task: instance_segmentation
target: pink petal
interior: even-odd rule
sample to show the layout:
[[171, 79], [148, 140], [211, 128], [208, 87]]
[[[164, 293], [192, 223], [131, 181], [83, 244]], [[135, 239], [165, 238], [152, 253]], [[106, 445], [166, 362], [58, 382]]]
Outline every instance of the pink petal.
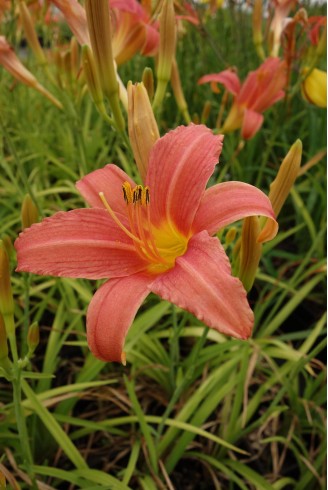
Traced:
[[211, 238], [206, 231], [193, 236], [189, 242], [187, 252], [182, 256], [176, 259], [175, 267], [167, 272], [156, 278], [150, 287], [153, 292], [165, 299], [190, 312], [207, 325], [225, 334], [244, 339], [250, 336], [253, 324], [253, 314], [248, 304], [245, 291], [239, 279], [232, 276], [230, 264], [222, 246], [217, 238]]
[[260, 128], [262, 126], [264, 119], [263, 115], [255, 111], [247, 109], [245, 109], [244, 114], [243, 122], [241, 132], [242, 138], [247, 139], [249, 139], [253, 137]]
[[17, 271], [32, 272], [36, 274], [95, 279], [126, 276], [144, 269], [147, 265], [137, 254], [131, 240], [114, 222], [107, 211], [98, 209], [80, 209], [67, 212], [60, 212], [25, 230], [14, 243], [17, 253], [18, 264]]
[[93, 354], [98, 358], [104, 361], [109, 361], [124, 362], [125, 357], [123, 351], [124, 342], [127, 332], [133, 321], [137, 311], [146, 297], [149, 293], [148, 285], [151, 283], [152, 279], [145, 275], [140, 274], [136, 274], [128, 277], [110, 280], [101, 286], [94, 296], [88, 308], [87, 315], [87, 337], [90, 348]]
[[127, 180], [133, 188], [135, 184], [133, 181], [125, 172], [115, 165], [110, 164], [102, 168], [94, 171], [88, 174], [76, 183], [77, 188], [88, 204], [93, 207], [104, 208], [104, 206], [99, 196], [99, 192], [103, 192], [107, 201], [115, 212], [126, 214], [126, 204], [123, 197], [122, 184]]
[[225, 70], [221, 72], [216, 74], [209, 74], [202, 77], [198, 80], [198, 84], [202, 84], [210, 82], [215, 82], [223, 84], [226, 89], [235, 96], [239, 93], [240, 89], [240, 82], [238, 77], [236, 73], [231, 70]]
[[146, 23], [145, 22], [144, 27], [146, 36], [145, 39], [145, 43], [142, 49], [141, 53], [146, 56], [152, 56], [156, 54], [158, 50], [159, 46], [159, 31], [153, 26]]
[[264, 216], [270, 218], [273, 224], [270, 236], [262, 237], [261, 241], [266, 241], [272, 239], [276, 234], [278, 228], [270, 200], [262, 191], [251, 185], [245, 183], [232, 181], [215, 185], [206, 191], [196, 215], [192, 228], [195, 233], [199, 232], [205, 229], [212, 235], [225, 226], [243, 218], [250, 216]]
[[89, 35], [87, 25], [86, 14], [84, 9], [77, 0], [50, 0], [63, 14], [65, 18], [67, 23], [80, 45], [84, 45], [85, 44], [89, 45], [90, 43]]
[[164, 221], [173, 223], [183, 234], [188, 235], [196, 211], [208, 180], [213, 172], [222, 148], [223, 136], [214, 136], [210, 130], [203, 125], [181, 126], [168, 133], [157, 141], [151, 151], [146, 182], [150, 189], [150, 207], [153, 225], [158, 226]]

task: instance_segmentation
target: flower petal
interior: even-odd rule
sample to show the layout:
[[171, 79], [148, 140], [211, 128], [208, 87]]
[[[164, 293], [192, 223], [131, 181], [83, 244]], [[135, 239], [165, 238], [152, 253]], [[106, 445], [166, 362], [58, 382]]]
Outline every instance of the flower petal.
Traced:
[[30, 272], [37, 274], [95, 279], [126, 276], [144, 269], [147, 265], [137, 254], [131, 240], [116, 224], [105, 210], [95, 209], [82, 209], [65, 212], [60, 212], [27, 229], [21, 233], [15, 244], [17, 252], [18, 266], [16, 270]]
[[121, 278], [108, 281], [100, 287], [94, 296], [88, 308], [87, 315], [87, 335], [88, 343], [93, 354], [98, 358], [104, 361], [109, 361], [124, 362], [125, 357], [123, 351], [124, 342], [127, 332], [133, 321], [137, 311], [146, 297], [150, 293], [148, 286], [153, 279], [148, 276], [141, 274], [136, 274], [128, 277]]
[[244, 114], [242, 128], [241, 132], [242, 136], [242, 138], [247, 139], [249, 139], [253, 137], [260, 128], [262, 126], [264, 119], [263, 115], [255, 111], [247, 109], [245, 109]]
[[271, 239], [276, 235], [278, 228], [270, 200], [264, 193], [257, 188], [249, 184], [234, 181], [214, 185], [205, 192], [192, 227], [195, 233], [205, 229], [212, 235], [225, 226], [248, 216], [256, 216], [260, 215], [270, 218], [273, 225], [270, 229], [270, 233], [264, 237], [261, 237], [261, 241], [266, 241]]
[[207, 182], [213, 172], [222, 148], [223, 136], [214, 136], [210, 130], [204, 126], [192, 124], [188, 126], [181, 126], [165, 135], [156, 142], [150, 154], [148, 170], [146, 181], [150, 189], [150, 197], [151, 203], [150, 207], [152, 222], [155, 226], [159, 226], [164, 221], [173, 222], [181, 233], [188, 234]]
[[244, 339], [250, 336], [253, 324], [253, 314], [248, 304], [245, 291], [239, 279], [232, 276], [230, 264], [222, 246], [217, 238], [213, 238], [205, 231], [192, 237], [189, 242], [187, 252], [182, 256], [176, 259], [175, 267], [155, 279], [150, 287], [152, 291], [163, 298], [192, 313], [207, 325], [225, 334]]
[[76, 183], [77, 188], [88, 204], [93, 207], [104, 208], [103, 204], [99, 196], [99, 192], [103, 192], [107, 201], [115, 212], [118, 212], [126, 215], [126, 205], [124, 201], [122, 189], [122, 184], [127, 180], [133, 188], [135, 184], [133, 181], [125, 172], [115, 165], [109, 164], [102, 168], [94, 171], [88, 174]]
[[239, 93], [241, 85], [240, 86], [240, 81], [236, 73], [231, 70], [225, 70], [215, 74], [209, 74], [202, 77], [198, 80], [198, 84], [202, 84], [206, 83], [211, 82], [221, 83], [229, 92], [236, 96]]

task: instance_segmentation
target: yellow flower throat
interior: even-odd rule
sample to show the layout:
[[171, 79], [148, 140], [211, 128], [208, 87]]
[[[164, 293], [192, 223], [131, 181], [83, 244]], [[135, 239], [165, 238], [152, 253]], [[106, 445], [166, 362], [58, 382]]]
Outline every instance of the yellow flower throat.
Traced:
[[175, 265], [176, 258], [184, 254], [187, 248], [188, 238], [180, 233], [170, 221], [163, 221], [158, 229], [151, 223], [150, 214], [150, 190], [148, 186], [137, 185], [136, 187], [132, 188], [129, 182], [124, 182], [122, 186], [124, 200], [127, 206], [127, 213], [130, 229], [124, 226], [109, 205], [102, 191], [99, 195], [106, 209], [115, 222], [132, 240], [137, 253], [141, 258], [149, 263], [148, 272], [155, 273], [161, 273], [171, 268]]

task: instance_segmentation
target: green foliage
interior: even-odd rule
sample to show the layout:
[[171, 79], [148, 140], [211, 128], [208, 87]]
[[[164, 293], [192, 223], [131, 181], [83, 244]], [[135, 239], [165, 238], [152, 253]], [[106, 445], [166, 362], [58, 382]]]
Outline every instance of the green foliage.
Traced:
[[[264, 246], [263, 257], [249, 299], [255, 314], [254, 337], [248, 342], [233, 340], [205, 327], [191, 315], [153, 296], [147, 299], [129, 331], [126, 343], [127, 366], [102, 363], [89, 353], [85, 335], [85, 312], [96, 285], [90, 281], [31, 276], [16, 273], [14, 251], [11, 256], [17, 338], [21, 357], [27, 355], [26, 334], [29, 324], [39, 322], [41, 340], [34, 356], [23, 368], [20, 387], [23, 394], [20, 412], [26, 423], [32, 462], [26, 460], [18, 432], [19, 412], [13, 403], [11, 384], [5, 378], [1, 383], [0, 471], [6, 468], [9, 488], [154, 489], [316, 489], [325, 487], [325, 374], [324, 355], [326, 332], [325, 297], [325, 229], [326, 217], [325, 168], [322, 160], [299, 177], [279, 217], [280, 231], [276, 238]], [[136, 170], [125, 143], [98, 114], [87, 94], [77, 100], [52, 85], [53, 92], [66, 108], [61, 112], [38, 93], [21, 84], [13, 84], [11, 76], [1, 70], [0, 91], [0, 238], [8, 235], [13, 242], [21, 230], [20, 208], [25, 194], [30, 194], [42, 218], [85, 205], [73, 184], [82, 176], [113, 161], [133, 175]], [[326, 121], [324, 111], [308, 104], [298, 94], [283, 101], [266, 112], [263, 129], [241, 148], [238, 132], [226, 135], [221, 163], [212, 181], [240, 180], [256, 185], [267, 193], [281, 161], [294, 141], [299, 138], [304, 142], [303, 165], [325, 148]], [[214, 95], [208, 86], [197, 86], [197, 80], [203, 75], [237, 65], [241, 79], [259, 64], [251, 39], [251, 19], [238, 5], [232, 5], [204, 18], [200, 27], [184, 24], [186, 32], [178, 41], [177, 58], [184, 92], [191, 115], [201, 116], [205, 101], [210, 100], [212, 107], [207, 125], [214, 128], [223, 93]], [[183, 122], [170, 89], [158, 120], [161, 134]], [[137, 56], [119, 69], [123, 82], [141, 80], [143, 67], [154, 66], [154, 60]], [[47, 82], [44, 72], [29, 59], [28, 63], [41, 81]], [[6, 26], [8, 38], [16, 41], [11, 20]], [[242, 229], [238, 223], [236, 242]], [[226, 250], [230, 256], [235, 242]]]

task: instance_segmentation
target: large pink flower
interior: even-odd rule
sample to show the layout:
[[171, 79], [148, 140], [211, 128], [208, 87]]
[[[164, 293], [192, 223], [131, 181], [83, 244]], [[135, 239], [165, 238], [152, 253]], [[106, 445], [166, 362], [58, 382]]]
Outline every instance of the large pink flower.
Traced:
[[187, 127], [182, 126], [162, 137], [155, 144], [150, 155], [145, 187], [137, 186], [120, 168], [111, 164], [87, 175], [77, 183], [77, 188], [92, 208], [57, 213], [21, 233], [15, 244], [18, 256], [18, 270], [50, 275], [96, 279], [108, 278], [92, 299], [87, 312], [87, 336], [90, 347], [95, 356], [106, 361], [124, 361], [123, 345], [125, 337], [138, 309], [151, 291], [191, 312], [208, 326], [235, 337], [246, 339], [252, 332], [253, 314], [248, 304], [245, 291], [239, 279], [232, 276], [229, 261], [218, 238], [212, 236], [224, 226], [249, 215], [262, 215], [268, 217], [272, 225], [260, 241], [271, 239], [276, 234], [277, 226], [269, 198], [255, 187], [241, 182], [222, 183], [205, 190], [209, 178], [213, 172], [222, 148], [223, 136], [215, 136], [205, 126], [191, 125]]
[[268, 58], [258, 69], [249, 73], [242, 85], [237, 75], [234, 71], [228, 69], [216, 74], [209, 74], [200, 78], [198, 84], [209, 83], [220, 83], [224, 85], [228, 92], [234, 95], [234, 102], [224, 124], [222, 131], [229, 132], [241, 128], [242, 137], [246, 139], [252, 138], [261, 127], [264, 119], [262, 113], [285, 95], [283, 90], [287, 82], [287, 74], [286, 63], [278, 58]]

